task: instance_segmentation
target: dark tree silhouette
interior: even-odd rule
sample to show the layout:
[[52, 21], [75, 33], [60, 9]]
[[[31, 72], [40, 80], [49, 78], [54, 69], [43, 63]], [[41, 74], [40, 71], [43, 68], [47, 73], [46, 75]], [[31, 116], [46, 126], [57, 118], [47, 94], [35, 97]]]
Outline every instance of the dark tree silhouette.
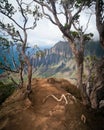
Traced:
[[104, 0], [96, 0], [96, 9], [95, 7], [96, 13], [96, 25], [99, 33], [100, 41], [100, 42], [104, 49]]

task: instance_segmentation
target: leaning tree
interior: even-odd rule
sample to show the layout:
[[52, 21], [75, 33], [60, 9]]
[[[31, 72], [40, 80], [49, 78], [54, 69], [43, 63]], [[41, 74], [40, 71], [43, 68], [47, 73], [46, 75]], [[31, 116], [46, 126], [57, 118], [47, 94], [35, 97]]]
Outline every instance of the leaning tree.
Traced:
[[13, 40], [13, 42], [21, 44], [21, 47], [20, 52], [22, 56], [22, 58], [24, 62], [27, 66], [28, 75], [27, 88], [27, 89], [30, 93], [31, 87], [32, 69], [32, 68], [28, 55], [26, 53], [26, 48], [28, 40], [28, 30], [31, 30], [35, 28], [36, 26], [37, 21], [41, 16], [41, 15], [38, 11], [39, 7], [37, 5], [33, 5], [32, 1], [18, 0], [14, 0], [13, 3], [9, 3], [11, 2], [7, 0], [0, 0], [0, 16], [1, 14], [0, 21], [0, 29], [7, 34], [8, 34], [9, 38]]
[[84, 55], [84, 50], [86, 41], [90, 40], [93, 35], [91, 33], [87, 34], [86, 35], [86, 30], [87, 30], [91, 15], [90, 13], [89, 18], [87, 22], [86, 23], [86, 27], [83, 27], [80, 23], [80, 14], [83, 9], [84, 9], [86, 4], [89, 5], [89, 0], [82, 1], [78, 0], [33, 0], [36, 2], [41, 6], [42, 10], [44, 16], [48, 19], [55, 25], [59, 28], [63, 35], [65, 39], [67, 39], [68, 42], [71, 48], [76, 60], [78, 73], [77, 72], [78, 78], [78, 86], [81, 91], [82, 97], [85, 98], [86, 96], [84, 94], [82, 82], [83, 67]]

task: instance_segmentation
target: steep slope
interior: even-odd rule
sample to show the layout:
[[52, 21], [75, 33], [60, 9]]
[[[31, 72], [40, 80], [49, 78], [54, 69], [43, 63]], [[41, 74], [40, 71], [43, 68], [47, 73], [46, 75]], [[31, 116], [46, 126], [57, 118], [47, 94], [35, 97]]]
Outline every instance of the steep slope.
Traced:
[[[53, 48], [47, 49], [45, 51], [45, 56], [36, 57], [32, 57], [31, 62], [33, 66], [34, 70], [33, 75], [33, 77], [38, 77], [36, 76], [43, 77], [57, 76], [62, 78], [65, 77], [70, 76], [72, 72], [75, 67], [75, 63], [72, 59], [72, 53], [68, 43], [66, 42], [61, 41], [57, 43], [52, 47]], [[63, 73], [63, 77], [62, 77], [62, 73]], [[71, 64], [73, 65], [70, 65]], [[65, 76], [64, 75], [65, 73]]]
[[[12, 96], [7, 99], [5, 103], [1, 106], [0, 111], [0, 130], [99, 130], [97, 129], [102, 130], [104, 129], [103, 121], [104, 123], [103, 115], [98, 114], [93, 111], [88, 109], [83, 106], [80, 100], [79, 93], [76, 87], [69, 82], [69, 81], [62, 79], [61, 80], [57, 79], [49, 78], [51, 79], [33, 79], [32, 84], [32, 92], [29, 97], [30, 98], [23, 99], [23, 94], [24, 88], [20, 90], [15, 91], [15, 92]], [[62, 101], [61, 99], [62, 96]]]

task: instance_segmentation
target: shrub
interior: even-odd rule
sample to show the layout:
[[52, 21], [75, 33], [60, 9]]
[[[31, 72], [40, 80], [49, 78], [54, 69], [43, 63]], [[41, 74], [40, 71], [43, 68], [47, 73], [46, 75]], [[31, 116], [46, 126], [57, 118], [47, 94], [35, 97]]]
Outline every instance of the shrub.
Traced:
[[2, 82], [0, 82], [0, 106], [6, 99], [7, 98], [13, 93], [13, 92], [15, 88], [12, 83], [6, 84], [5, 84]]

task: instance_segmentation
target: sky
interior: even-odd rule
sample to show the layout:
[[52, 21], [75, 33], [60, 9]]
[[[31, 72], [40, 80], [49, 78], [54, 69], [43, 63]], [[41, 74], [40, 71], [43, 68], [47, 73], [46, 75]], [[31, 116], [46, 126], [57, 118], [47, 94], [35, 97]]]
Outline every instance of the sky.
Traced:
[[[42, 47], [45, 46], [52, 46], [59, 41], [64, 40], [62, 37], [62, 33], [61, 32], [58, 28], [58, 27], [54, 25], [48, 20], [44, 18], [42, 19], [40, 19], [37, 23], [37, 25], [35, 29], [34, 30], [30, 30], [28, 33], [28, 42], [30, 46], [38, 45], [39, 47], [42, 46]], [[96, 28], [96, 24], [95, 15], [92, 15], [88, 29], [87, 29], [86, 33], [89, 32], [94, 33], [94, 39], [98, 39], [98, 33]], [[88, 17], [89, 14], [88, 14], [84, 12], [81, 15], [81, 25], [85, 26], [83, 27], [85, 28], [87, 23]], [[17, 16], [15, 18], [17, 22], [18, 20], [21, 21], [21, 18]], [[16, 6], [16, 5], [14, 1], [15, 0], [8, 0], [12, 3], [15, 4], [15, 8]], [[31, 25], [32, 23], [30, 20], [29, 24]], [[0, 16], [1, 19], [3, 17], [1, 16]], [[63, 20], [62, 17], [61, 19]]]
[[37, 27], [33, 30], [35, 31], [30, 31], [29, 34], [28, 38], [29, 36], [29, 41], [31, 44], [35, 44], [34, 43], [39, 45], [40, 46], [52, 46], [59, 41], [64, 40], [62, 37], [62, 33], [61, 32], [58, 28], [58, 27], [54, 25], [49, 21], [45, 19], [42, 19], [44, 20], [38, 22], [37, 25]]
[[[62, 36], [63, 36], [63, 35], [57, 26], [53, 25], [50, 21], [46, 19], [43, 19], [39, 21], [36, 28], [35, 27], [34, 31], [30, 31], [29, 34], [29, 40], [31, 44], [34, 44], [35, 43], [39, 45], [40, 46], [45, 46], [43, 45], [52, 46], [59, 41], [64, 40]], [[92, 15], [91, 18], [88, 29], [87, 29], [86, 33], [89, 33], [90, 32], [94, 34], [94, 35], [93, 39], [96, 40], [98, 40], [98, 32], [96, 28], [96, 22], [95, 15]], [[86, 26], [88, 19], [88, 14], [82, 13], [81, 18], [81, 24], [85, 29], [86, 27]]]
[[[64, 40], [62, 36], [63, 36], [63, 35], [57, 26], [53, 25], [49, 20], [44, 19], [39, 21], [37, 27], [33, 30], [35, 31], [30, 31], [29, 34], [29, 42], [32, 44], [36, 43], [37, 44], [40, 46], [44, 46], [44, 45], [48, 46], [52, 46], [59, 41]], [[89, 32], [94, 33], [94, 37], [93, 38], [94, 40], [98, 40], [98, 32], [96, 28], [96, 23], [95, 16], [92, 16], [89, 26], [86, 32], [87, 33]], [[83, 26], [85, 27], [87, 27], [83, 25], [86, 25], [87, 21], [88, 20], [86, 15], [84, 13], [83, 16], [81, 18], [81, 22]]]

